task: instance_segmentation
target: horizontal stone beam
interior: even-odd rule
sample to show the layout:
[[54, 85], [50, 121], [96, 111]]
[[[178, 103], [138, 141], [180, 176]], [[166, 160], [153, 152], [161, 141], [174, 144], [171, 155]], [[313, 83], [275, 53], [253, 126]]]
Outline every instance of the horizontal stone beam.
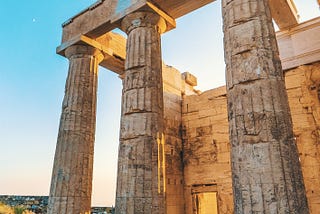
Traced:
[[169, 26], [167, 30], [172, 29], [175, 25], [174, 20], [188, 13], [214, 1], [215, 0], [169, 0], [171, 1], [163, 0], [153, 0], [152, 2], [147, 0], [140, 0], [128, 7], [122, 6], [123, 2], [131, 2], [128, 0], [99, 0], [97, 2], [68, 20], [63, 25], [63, 30], [62, 43], [67, 41], [79, 35], [85, 35], [91, 38], [96, 38], [118, 27], [119, 24], [117, 20], [134, 11], [152, 5], [157, 8], [157, 12], [161, 11], [161, 16], [166, 14], [164, 18], [169, 21]]
[[[114, 29], [116, 25], [112, 25], [112, 19], [111, 15], [116, 6], [113, 1], [101, 0], [95, 4], [71, 19], [64, 24], [63, 42], [57, 49], [57, 53], [64, 56], [64, 50], [71, 45], [76, 44], [87, 44], [97, 48], [105, 54], [105, 59], [99, 64], [102, 66], [120, 75], [124, 73], [124, 67], [126, 39], [122, 36], [111, 32], [105, 34], [105, 31]], [[320, 60], [320, 42], [317, 35], [320, 35], [320, 19], [317, 18], [296, 26], [289, 30], [283, 30], [277, 33], [277, 37], [280, 54], [284, 70], [316, 61]], [[187, 1], [166, 1], [166, 7], [178, 8], [185, 4], [190, 6], [188, 10], [195, 9], [213, 1], [214, 0], [206, 1], [199, 0], [197, 4]], [[147, 7], [151, 8], [159, 13], [164, 13], [160, 16], [167, 16], [167, 20], [173, 24], [175, 24], [168, 14], [153, 5], [148, 3]], [[285, 2], [282, 0], [269, 0], [272, 9], [277, 7], [275, 6]], [[271, 11], [275, 20], [277, 20], [277, 11], [282, 11], [279, 9]], [[107, 19], [101, 19], [104, 13], [109, 15], [108, 22], [103, 22]], [[117, 16], [113, 16], [113, 19], [121, 19], [121, 14]], [[86, 35], [83, 31], [94, 28]], [[289, 0], [285, 0], [287, 6]], [[169, 5], [175, 2], [175, 6]], [[187, 13], [187, 11], [181, 12], [176, 13]], [[96, 28], [93, 26], [100, 26]]]
[[298, 24], [298, 13], [297, 9], [293, 0], [269, 0], [271, 13], [274, 20], [278, 26], [280, 30], [283, 30], [289, 28]]
[[176, 27], [175, 19], [176, 18], [172, 17], [159, 7], [147, 0], [140, 0], [135, 3], [131, 4], [126, 8], [118, 9], [120, 0], [99, 0], [98, 2], [71, 18], [62, 25], [63, 29], [62, 43], [67, 42], [77, 36], [82, 35], [89, 37], [94, 39], [103, 35], [111, 31], [116, 28], [120, 28], [120, 22], [126, 15], [139, 10], [145, 11], [149, 10], [153, 11], [157, 13], [166, 21], [167, 25], [166, 31], [170, 31], [172, 29]]
[[288, 30], [281, 31], [277, 33], [277, 38], [282, 66], [284, 70], [287, 70], [298, 66], [320, 61], [320, 17], [316, 18], [300, 24]]
[[71, 18], [62, 24], [63, 30], [62, 39], [62, 43], [68, 42], [70, 40], [80, 35], [84, 35], [88, 36], [93, 30], [93, 33], [101, 31], [104, 31], [100, 34], [103, 35], [105, 31], [110, 31], [116, 27], [111, 24], [110, 19], [116, 7], [117, 2], [115, 1], [104, 0], [100, 0], [93, 5], [82, 11]]
[[[121, 0], [99, 0], [97, 2], [68, 20], [63, 25], [63, 30], [62, 43], [66, 42], [75, 37], [81, 35], [85, 35], [91, 38], [97, 38], [118, 27], [119, 23], [116, 21], [127, 14], [149, 5], [157, 6], [158, 11], [162, 11], [160, 15], [166, 14], [167, 17], [170, 17], [170, 26], [168, 30], [172, 29], [174, 26], [174, 20], [216, 0], [212, 0], [169, 0], [171, 1], [163, 0], [153, 0], [152, 4], [146, 0], [142, 0], [138, 1], [122, 11], [117, 11]], [[297, 10], [292, 0], [269, 0], [273, 18], [281, 30], [299, 23], [298, 22]]]
[[214, 0], [167, 0], [154, 0], [152, 1], [155, 5], [159, 5], [158, 6], [172, 17], [175, 19], [183, 16], [189, 13], [206, 5], [210, 3], [216, 1]]
[[[320, 35], [320, 17], [319, 17], [300, 24], [291, 29], [277, 32], [277, 40], [279, 48], [280, 56], [282, 63], [283, 69], [286, 70], [302, 65], [312, 63], [320, 60], [320, 37], [317, 35]], [[124, 62], [126, 51], [125, 49], [126, 45], [126, 39], [118, 34], [113, 33], [109, 33], [104, 36], [97, 39], [96, 42], [100, 42], [106, 46], [104, 47], [108, 47], [110, 57], [104, 60], [100, 65], [106, 68], [119, 74], [122, 74], [124, 71]], [[104, 42], [104, 40], [108, 40], [109, 42]]]
[[[62, 44], [81, 35], [84, 35], [93, 39], [97, 38], [114, 29], [119, 27], [120, 21], [124, 16], [136, 10], [148, 8], [157, 12], [167, 20], [168, 27], [167, 31], [175, 27], [175, 19], [187, 14], [216, 0], [169, 0], [171, 1], [163, 0], [153, 0], [152, 3], [147, 0], [140, 0], [135, 3], [123, 8], [121, 6], [121, 2], [131, 2], [128, 0], [98, 0], [97, 2], [68, 20], [62, 25], [63, 27]], [[271, 7], [272, 16], [281, 29], [297, 24], [297, 12], [293, 3], [292, 0], [269, 0]]]
[[94, 40], [86, 36], [82, 35], [75, 37], [67, 42], [64, 43], [57, 48], [56, 52], [61, 55], [65, 57], [65, 50], [69, 47], [73, 45], [80, 44], [88, 45], [96, 48], [101, 51], [104, 55], [104, 60], [99, 64], [102, 66], [120, 75], [122, 75], [124, 71], [124, 63], [126, 52], [125, 47], [126, 39], [122, 36], [112, 32], [110, 32]]
[[124, 64], [126, 56], [126, 39], [122, 35], [110, 32], [106, 34], [101, 37], [97, 38], [97, 41], [100, 42], [108, 41], [108, 46], [110, 50], [111, 48], [113, 54], [109, 57], [105, 57], [105, 59], [99, 65], [103, 67], [120, 75], [124, 74]]

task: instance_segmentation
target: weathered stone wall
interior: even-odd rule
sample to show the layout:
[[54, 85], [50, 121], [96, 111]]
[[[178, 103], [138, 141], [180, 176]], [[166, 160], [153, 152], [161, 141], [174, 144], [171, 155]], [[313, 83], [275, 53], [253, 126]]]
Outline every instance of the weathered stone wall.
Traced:
[[286, 84], [289, 100], [290, 107], [292, 115], [294, 132], [297, 142], [304, 179], [309, 206], [311, 214], [319, 213], [320, 207], [320, 155], [320, 140], [319, 136], [320, 120], [320, 104], [319, 100], [320, 96], [320, 63], [313, 63], [315, 64], [301, 66], [286, 73]]
[[176, 70], [168, 66], [164, 66], [163, 72], [164, 90], [164, 121], [165, 130], [164, 128], [165, 138], [165, 148], [166, 170], [166, 199], [167, 213], [183, 213], [184, 204], [183, 189], [183, 168], [181, 155], [182, 151], [182, 141], [180, 136], [181, 118], [181, 82], [182, 84], [181, 74]]
[[[186, 96], [183, 100], [182, 110], [183, 142], [184, 177], [185, 181], [185, 201], [186, 213], [193, 213], [192, 189], [202, 186], [204, 190], [214, 185], [218, 195], [218, 205], [220, 214], [224, 214], [233, 213], [233, 206], [229, 140], [227, 116], [227, 106], [226, 92], [224, 87], [210, 90], [198, 95]], [[294, 131], [297, 141], [310, 210], [310, 213], [317, 213], [320, 208], [320, 155], [319, 131], [320, 119], [320, 62], [315, 64], [302, 66], [286, 72], [286, 84], [294, 127]]]
[[163, 64], [164, 102], [164, 122], [165, 144], [166, 180], [166, 205], [168, 214], [184, 214], [184, 189], [183, 166], [182, 156], [183, 152], [181, 133], [182, 113], [181, 109], [182, 99], [182, 94], [194, 94], [193, 87], [188, 83], [186, 81], [184, 77], [179, 71], [172, 67]]
[[193, 213], [192, 189], [202, 185], [204, 186], [203, 191], [215, 184], [218, 194], [218, 201], [219, 213], [232, 213], [233, 206], [232, 191], [229, 138], [228, 131], [227, 110], [226, 105], [227, 101], [226, 96], [226, 92], [224, 87], [210, 90], [199, 95], [187, 96], [183, 99], [183, 129], [185, 129], [184, 137], [184, 166], [185, 188], [186, 213]]

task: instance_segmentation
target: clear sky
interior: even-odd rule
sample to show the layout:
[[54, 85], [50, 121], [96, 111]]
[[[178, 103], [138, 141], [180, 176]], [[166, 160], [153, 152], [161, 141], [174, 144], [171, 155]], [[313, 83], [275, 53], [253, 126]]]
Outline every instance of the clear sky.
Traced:
[[[75, 0], [63, 1], [59, 0], [43, 1], [39, 0], [23, 1], [2, 0], [0, 10], [0, 39], [1, 43], [0, 50], [1, 65], [0, 70], [0, 194], [41, 195], [48, 195], [56, 141], [62, 101], [64, 93], [64, 86], [68, 68], [68, 60], [55, 54], [55, 48], [60, 44], [61, 34], [61, 24], [69, 18], [90, 5], [95, 0]], [[163, 59], [166, 64], [173, 65], [182, 72], [188, 71], [198, 76], [199, 90], [205, 90], [224, 85], [224, 67], [220, 0], [178, 20], [176, 29], [163, 35], [162, 40]], [[110, 206], [114, 204], [120, 112], [121, 82], [119, 78], [110, 71], [100, 68], [99, 79], [97, 117], [97, 125], [95, 151], [93, 194], [93, 205]], [[301, 16], [302, 21], [319, 15], [319, 10], [315, 0], [295, 0]]]

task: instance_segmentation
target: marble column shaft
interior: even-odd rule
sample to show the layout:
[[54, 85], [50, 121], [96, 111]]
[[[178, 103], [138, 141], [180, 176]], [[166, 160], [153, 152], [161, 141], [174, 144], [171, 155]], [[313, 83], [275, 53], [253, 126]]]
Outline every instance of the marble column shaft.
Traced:
[[62, 106], [62, 111], [53, 169], [48, 210], [48, 214], [64, 214], [68, 213], [79, 214], [89, 213], [91, 209], [92, 180], [93, 166], [94, 141], [95, 135], [97, 87], [98, 64], [103, 58], [101, 52], [92, 47], [83, 45], [73, 45], [66, 49], [66, 56], [69, 60], [69, 70], [65, 90], [65, 95]]
[[136, 12], [126, 16], [122, 22], [122, 29], [128, 34], [127, 45], [127, 55], [125, 65], [125, 76], [123, 82], [122, 109], [119, 152], [118, 161], [117, 191], [116, 200], [116, 214], [156, 214], [165, 213], [165, 206], [164, 202], [165, 192], [164, 149], [163, 122], [163, 90], [160, 34], [165, 30], [165, 21], [158, 15], [151, 12]]
[[224, 35], [226, 70], [228, 105], [228, 112], [231, 152], [232, 171], [235, 209], [235, 213], [239, 214], [258, 213], [289, 213], [304, 214], [309, 213], [299, 158], [293, 132], [291, 116], [288, 103], [283, 73], [269, 7], [268, 0], [222, 0], [224, 30]]

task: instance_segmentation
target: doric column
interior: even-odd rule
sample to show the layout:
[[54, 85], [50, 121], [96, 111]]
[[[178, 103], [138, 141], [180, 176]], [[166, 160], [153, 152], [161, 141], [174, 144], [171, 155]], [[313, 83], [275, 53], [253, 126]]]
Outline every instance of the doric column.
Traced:
[[299, 159], [294, 137], [291, 118], [284, 80], [272, 19], [269, 8], [268, 0], [222, 0], [223, 12], [225, 55], [227, 86], [228, 108], [229, 127], [231, 147], [231, 155], [235, 210], [236, 214], [261, 213], [289, 213], [304, 214], [309, 213]]
[[122, 109], [119, 152], [118, 161], [118, 168], [116, 202], [116, 213], [119, 214], [158, 214], [165, 213], [164, 196], [165, 190], [164, 153], [163, 120], [163, 92], [160, 35], [165, 29], [165, 21], [158, 15], [151, 12], [136, 12], [125, 17], [122, 23], [122, 29], [128, 34], [127, 45], [127, 53], [125, 65], [125, 76], [123, 82]]
[[65, 53], [70, 62], [68, 75], [65, 90], [65, 95], [62, 106], [62, 111], [53, 169], [48, 210], [48, 214], [58, 214], [73, 213], [82, 214], [89, 213], [91, 209], [92, 178], [95, 129], [96, 115], [96, 96], [97, 86], [98, 64], [103, 58], [101, 52], [92, 47], [83, 45], [75, 45], [66, 49]]

